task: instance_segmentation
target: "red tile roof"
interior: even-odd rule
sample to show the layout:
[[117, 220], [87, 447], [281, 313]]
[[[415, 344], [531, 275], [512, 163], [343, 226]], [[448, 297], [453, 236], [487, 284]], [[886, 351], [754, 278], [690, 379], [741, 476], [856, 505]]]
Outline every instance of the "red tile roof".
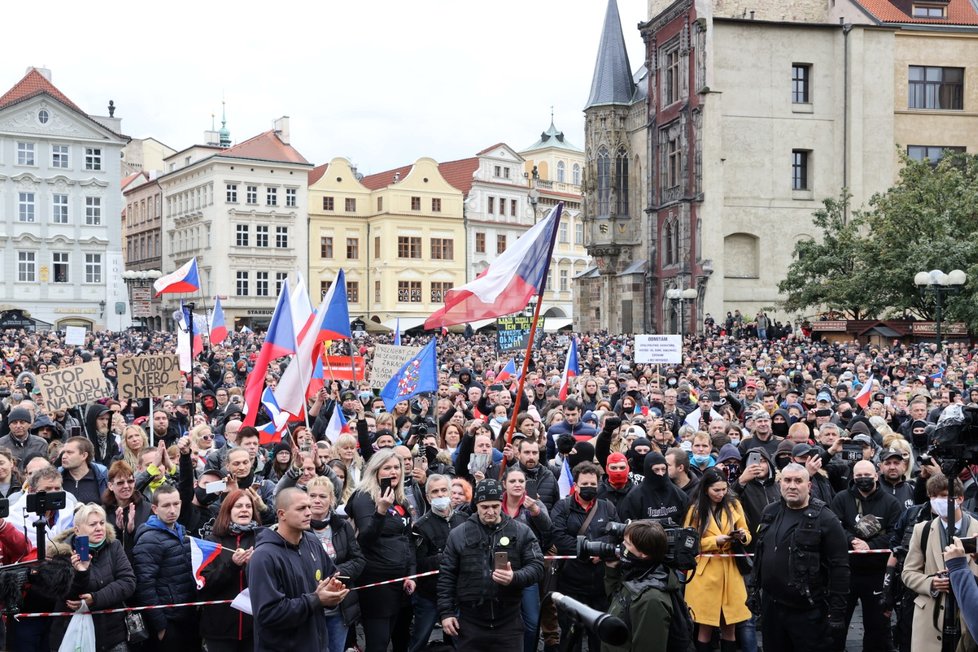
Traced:
[[35, 68], [31, 68], [24, 77], [0, 98], [0, 109], [41, 94], [48, 94], [58, 101], [83, 114], [88, 115], [62, 93]]
[[944, 25], [978, 25], [978, 12], [970, 0], [947, 0], [946, 18], [917, 18], [912, 15], [913, 0], [854, 0], [875, 18], [885, 23], [904, 23]]
[[[468, 195], [472, 185], [472, 176], [478, 168], [479, 163], [478, 158], [474, 157], [438, 164], [439, 171], [445, 181], [462, 192], [464, 196]], [[384, 188], [393, 183], [395, 174], [400, 179], [404, 179], [414, 166], [411, 164], [364, 177], [361, 182], [364, 186], [371, 190], [378, 190]]]
[[123, 178], [120, 184], [121, 189], [125, 190], [126, 187], [138, 177], [144, 174], [143, 172], [135, 172]]
[[494, 149], [501, 146], [506, 147], [510, 149], [509, 146], [502, 142], [499, 142], [477, 153], [477, 155], [486, 155]]
[[393, 183], [396, 175], [398, 179], [403, 179], [413, 167], [413, 164], [365, 176], [361, 179], [361, 183], [370, 190], [378, 190], [384, 188]]
[[309, 171], [308, 176], [308, 185], [311, 186], [323, 177], [329, 166], [329, 163], [315, 167]]
[[218, 153], [222, 157], [239, 158], [291, 163], [308, 164], [307, 160], [295, 149], [290, 145], [284, 144], [272, 129]]

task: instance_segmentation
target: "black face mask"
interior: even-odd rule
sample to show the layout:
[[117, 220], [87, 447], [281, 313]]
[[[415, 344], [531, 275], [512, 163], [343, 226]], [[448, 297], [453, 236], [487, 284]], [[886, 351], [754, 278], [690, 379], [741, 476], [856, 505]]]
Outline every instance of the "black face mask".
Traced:
[[215, 502], [219, 498], [220, 494], [218, 493], [207, 493], [205, 487], [197, 487], [195, 490], [195, 495], [200, 506], [206, 507]]
[[775, 436], [782, 437], [786, 437], [789, 429], [789, 424], [785, 423], [778, 423], [772, 422], [772, 432]]
[[787, 456], [775, 457], [775, 464], [778, 470], [782, 470], [791, 462], [791, 458]]
[[620, 556], [620, 565], [623, 572], [626, 573], [642, 572], [650, 568], [655, 565], [650, 560], [636, 557], [628, 552], [623, 546]]
[[580, 487], [578, 490], [578, 494], [583, 502], [590, 502], [594, 500], [597, 496], [597, 487]]
[[854, 478], [853, 481], [854, 486], [860, 491], [868, 494], [874, 489], [876, 481], [872, 478], [861, 477], [859, 478]]

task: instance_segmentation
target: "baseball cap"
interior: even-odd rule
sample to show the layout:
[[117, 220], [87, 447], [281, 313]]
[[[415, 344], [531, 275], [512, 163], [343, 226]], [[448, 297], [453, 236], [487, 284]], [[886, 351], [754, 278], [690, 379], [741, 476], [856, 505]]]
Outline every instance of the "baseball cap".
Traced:
[[754, 421], [762, 420], [766, 420], [771, 421], [771, 416], [764, 410], [757, 410], [752, 414]]
[[898, 449], [891, 448], [885, 450], [880, 456], [880, 460], [883, 461], [890, 459], [896, 458], [900, 459], [904, 459], [904, 453]]
[[813, 452], [814, 448], [810, 445], [806, 443], [800, 443], [795, 445], [791, 450], [792, 457], [803, 457], [807, 456]]
[[478, 483], [475, 492], [474, 499], [474, 503], [477, 504], [488, 501], [501, 501], [503, 491], [500, 483], [494, 479], [485, 479]]

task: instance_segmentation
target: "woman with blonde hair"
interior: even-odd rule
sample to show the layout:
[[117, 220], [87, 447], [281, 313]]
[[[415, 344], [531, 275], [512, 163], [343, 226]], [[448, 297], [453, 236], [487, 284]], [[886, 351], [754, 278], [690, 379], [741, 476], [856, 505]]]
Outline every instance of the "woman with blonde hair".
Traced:
[[124, 429], [120, 444], [121, 454], [115, 458], [123, 460], [133, 469], [139, 468], [139, 452], [149, 446], [147, 434], [140, 425], [129, 425]]
[[[357, 450], [357, 439], [351, 434], [343, 434], [338, 437], [334, 445], [334, 451], [336, 458], [340, 460], [344, 465], [348, 476], [345, 485], [355, 487], [359, 485], [361, 480], [364, 467], [364, 460]], [[344, 504], [349, 497], [349, 494], [344, 496]]]
[[[409, 504], [405, 496], [403, 483], [404, 471], [402, 461], [392, 449], [381, 449], [374, 453], [365, 467], [359, 487], [350, 498], [346, 506], [346, 512], [355, 524], [358, 534], [357, 538], [367, 562], [359, 584], [364, 585], [414, 575], [416, 567]], [[371, 607], [363, 613], [362, 621], [366, 642], [365, 652], [385, 652], [392, 637], [407, 641], [408, 631], [394, 632], [396, 624], [408, 625], [410, 617], [398, 618], [402, 613], [410, 610], [410, 596], [415, 590], [415, 581], [410, 579], [359, 591], [360, 599]]]
[[207, 456], [214, 450], [214, 435], [211, 427], [205, 424], [196, 426], [190, 430], [191, 446], [193, 453], [194, 463], [198, 474], [202, 471], [207, 461]]

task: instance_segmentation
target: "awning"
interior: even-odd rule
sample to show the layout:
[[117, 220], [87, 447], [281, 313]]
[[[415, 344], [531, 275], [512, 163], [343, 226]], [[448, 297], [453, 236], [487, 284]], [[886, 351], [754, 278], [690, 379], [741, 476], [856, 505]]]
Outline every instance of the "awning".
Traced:
[[544, 323], [544, 332], [555, 332], [565, 328], [572, 327], [573, 320], [569, 318], [547, 318]]
[[874, 334], [887, 338], [898, 338], [902, 337], [900, 333], [886, 326], [877, 325], [860, 334], [863, 334], [861, 335]]
[[484, 328], [488, 326], [494, 326], [496, 322], [495, 318], [475, 321], [470, 323], [474, 331], [479, 331]]
[[381, 324], [392, 331], [393, 331], [399, 326], [402, 333], [415, 328], [422, 327], [426, 318], [408, 317], [388, 319]]

